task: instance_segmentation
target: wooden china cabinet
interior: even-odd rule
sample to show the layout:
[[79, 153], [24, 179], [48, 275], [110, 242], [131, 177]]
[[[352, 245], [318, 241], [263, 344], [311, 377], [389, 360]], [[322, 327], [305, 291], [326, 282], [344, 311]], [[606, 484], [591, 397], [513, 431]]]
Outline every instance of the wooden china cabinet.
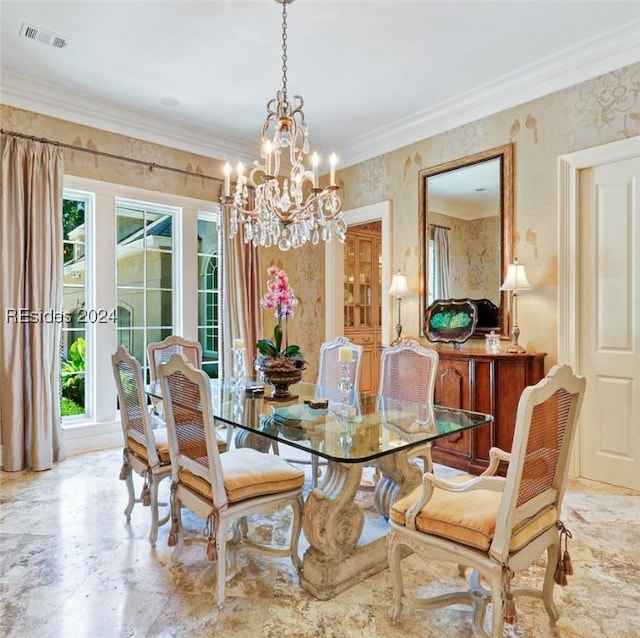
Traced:
[[[507, 452], [511, 451], [517, 408], [520, 396], [525, 387], [537, 383], [544, 375], [544, 361], [546, 353], [509, 354], [505, 352], [493, 354], [472, 346], [468, 349], [455, 350], [449, 346], [443, 346], [439, 351], [439, 364], [436, 378], [434, 402], [441, 405], [491, 414], [494, 418], [494, 423], [434, 441], [432, 453], [434, 461], [475, 474], [481, 473], [489, 464], [489, 448], [496, 446]], [[507, 466], [502, 464], [499, 473], [504, 475]]]
[[363, 347], [363, 357], [361, 367], [360, 392], [376, 393], [379, 384], [382, 309], [381, 303], [382, 291], [381, 250], [381, 222], [372, 222], [350, 227], [347, 232], [344, 251], [344, 335], [353, 342]]

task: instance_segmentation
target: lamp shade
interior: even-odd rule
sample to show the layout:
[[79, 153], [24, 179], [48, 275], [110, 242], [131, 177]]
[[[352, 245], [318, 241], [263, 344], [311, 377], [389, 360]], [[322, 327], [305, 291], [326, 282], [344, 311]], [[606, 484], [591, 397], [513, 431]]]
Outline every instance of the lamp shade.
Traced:
[[407, 276], [403, 274], [398, 271], [395, 275], [394, 273], [391, 286], [389, 290], [389, 294], [398, 297], [402, 297], [407, 296], [410, 292], [407, 280]]
[[516, 291], [530, 289], [531, 285], [529, 284], [523, 264], [518, 263], [517, 260], [513, 263], [508, 265], [506, 277], [500, 289], [507, 291]]

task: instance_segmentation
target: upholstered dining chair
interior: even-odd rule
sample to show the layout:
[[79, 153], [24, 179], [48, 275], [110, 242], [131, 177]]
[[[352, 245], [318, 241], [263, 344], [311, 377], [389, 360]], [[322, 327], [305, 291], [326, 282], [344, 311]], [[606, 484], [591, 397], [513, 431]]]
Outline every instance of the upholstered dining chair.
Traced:
[[[155, 548], [158, 532], [158, 527], [168, 521], [168, 515], [159, 521], [158, 508], [158, 488], [160, 481], [171, 476], [170, 460], [166, 429], [152, 429], [144, 389], [141, 366], [137, 359], [130, 354], [126, 346], [120, 345], [111, 357], [114, 376], [119, 400], [121, 421], [124, 438], [123, 463], [119, 479], [126, 481], [129, 498], [124, 514], [129, 523], [135, 503], [140, 502], [151, 508], [152, 521], [149, 542]], [[132, 471], [143, 477], [144, 482], [140, 499], [135, 499]]]
[[[403, 339], [396, 345], [385, 348], [382, 353], [380, 381], [378, 391], [379, 402], [392, 400], [409, 401], [425, 405], [431, 405], [433, 401], [436, 377], [439, 361], [439, 356], [436, 350], [423, 347], [413, 339]], [[424, 471], [433, 471], [433, 465], [431, 455], [431, 444], [427, 444], [414, 450], [412, 456], [422, 459]]]
[[[165, 404], [169, 446], [172, 465], [170, 545], [175, 546], [172, 559], [178, 561], [185, 542], [181, 513], [182, 507], [186, 507], [206, 522], [208, 560], [217, 561], [216, 602], [221, 607], [225, 598], [225, 582], [234, 574], [227, 574], [228, 535], [230, 531], [236, 552], [230, 555], [232, 566], [235, 566], [235, 555], [240, 549], [257, 551], [276, 556], [289, 556], [297, 569], [302, 568], [298, 550], [303, 500], [304, 472], [292, 466], [284, 459], [249, 448], [233, 449], [221, 454], [216, 444], [214, 418], [211, 412], [211, 390], [207, 374], [189, 364], [180, 356], [175, 353], [168, 362], [161, 365], [158, 371]], [[293, 508], [290, 541], [287, 547], [266, 545], [248, 537], [246, 517], [253, 514], [267, 514], [279, 511], [287, 507]]]
[[[175, 352], [183, 355], [187, 361], [197, 368], [202, 368], [202, 348], [200, 342], [189, 340], [177, 335], [171, 335], [159, 342], [149, 343], [147, 347], [147, 355], [150, 379], [151, 383], [155, 383], [157, 379], [157, 373], [159, 366], [163, 363], [168, 361]], [[155, 423], [159, 417], [160, 422], [164, 421], [162, 400], [154, 397], [151, 397], [153, 418]]]
[[[392, 505], [389, 533], [387, 539], [389, 563], [394, 585], [394, 598], [391, 616], [395, 622], [404, 605], [429, 609], [447, 605], [465, 603], [474, 606], [473, 629], [477, 636], [502, 638], [505, 621], [514, 622], [516, 618], [514, 595], [526, 595], [541, 598], [552, 624], [558, 619], [558, 613], [553, 598], [554, 583], [566, 584], [566, 576], [573, 573], [566, 543], [569, 535], [560, 518], [568, 471], [569, 458], [585, 387], [585, 379], [575, 375], [569, 366], [553, 366], [545, 378], [535, 385], [525, 388], [519, 401], [511, 454], [492, 447], [489, 468], [480, 476], [463, 475], [455, 480], [444, 480], [426, 472], [421, 486]], [[472, 568], [468, 590], [425, 599], [408, 598], [404, 593], [401, 569], [401, 559], [407, 548], [432, 560], [448, 561], [458, 564], [462, 576], [466, 567]], [[512, 586], [511, 581], [515, 573], [525, 570], [546, 551], [547, 565], [541, 588]], [[494, 476], [501, 460], [509, 462], [506, 477]], [[492, 603], [491, 632], [485, 626], [487, 603]]]

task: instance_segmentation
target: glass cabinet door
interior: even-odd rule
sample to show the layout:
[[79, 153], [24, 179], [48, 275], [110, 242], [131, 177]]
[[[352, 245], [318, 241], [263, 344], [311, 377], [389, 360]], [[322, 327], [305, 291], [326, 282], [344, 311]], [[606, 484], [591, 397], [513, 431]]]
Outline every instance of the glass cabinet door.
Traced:
[[379, 380], [380, 347], [381, 343], [382, 295], [382, 281], [381, 224], [374, 222], [349, 227], [344, 248], [344, 335], [363, 348], [360, 387], [363, 392], [376, 392]]
[[355, 328], [355, 306], [356, 302], [355, 297], [356, 292], [355, 288], [356, 284], [356, 270], [355, 239], [347, 237], [345, 244], [344, 255], [344, 328]]
[[359, 296], [358, 302], [359, 306], [358, 318], [360, 327], [373, 328], [372, 304], [373, 282], [373, 240], [365, 239], [360, 239], [359, 244], [358, 258]]

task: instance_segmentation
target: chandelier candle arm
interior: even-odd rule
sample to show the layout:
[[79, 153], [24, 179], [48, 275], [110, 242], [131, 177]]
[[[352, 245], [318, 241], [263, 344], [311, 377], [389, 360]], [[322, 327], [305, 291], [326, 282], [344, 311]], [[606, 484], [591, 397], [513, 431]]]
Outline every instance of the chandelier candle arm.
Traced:
[[230, 186], [231, 166], [227, 161], [224, 168], [224, 196], [229, 198], [230, 194]]
[[[320, 156], [315, 152], [311, 153], [310, 168], [305, 167], [304, 159], [310, 152], [309, 135], [303, 109], [304, 99], [297, 94], [289, 101], [287, 90], [287, 6], [294, 0], [274, 0], [282, 6], [282, 87], [267, 104], [267, 118], [262, 129], [260, 159], [255, 161], [253, 169], [246, 176], [238, 163], [235, 191], [231, 190], [231, 166], [227, 163], [224, 168], [224, 184], [221, 205], [224, 213], [229, 215], [229, 236], [234, 237], [239, 231], [243, 233], [245, 242], [266, 247], [276, 245], [283, 250], [299, 247], [310, 241], [314, 246], [321, 241], [330, 241], [335, 233], [341, 242], [345, 241], [347, 227], [342, 216], [342, 205], [336, 180], [337, 157], [332, 153], [329, 159], [329, 185], [323, 188], [319, 184]], [[281, 175], [281, 154], [288, 151], [289, 175]]]
[[330, 187], [334, 187], [336, 186], [335, 179], [335, 172], [337, 161], [337, 156], [333, 152], [330, 157]]

